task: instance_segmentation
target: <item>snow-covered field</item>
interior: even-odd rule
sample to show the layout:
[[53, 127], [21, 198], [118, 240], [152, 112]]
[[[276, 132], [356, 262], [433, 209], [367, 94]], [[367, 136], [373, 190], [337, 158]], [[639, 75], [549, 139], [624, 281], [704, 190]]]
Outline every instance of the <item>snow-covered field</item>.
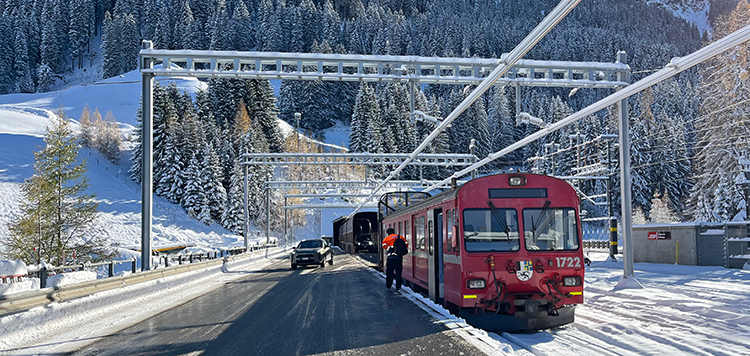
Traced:
[[[16, 94], [0, 96], [0, 236], [8, 236], [7, 223], [12, 219], [21, 198], [20, 184], [33, 174], [34, 152], [44, 146], [43, 138], [48, 116], [61, 107], [67, 111], [68, 117], [74, 120], [78, 118], [84, 106], [88, 104], [90, 109], [99, 108], [103, 116], [108, 111], [112, 111], [123, 129], [131, 128], [136, 125], [135, 116], [141, 89], [139, 73], [135, 71], [119, 77], [84, 86], [77, 86], [56, 92], [32, 94]], [[141, 229], [141, 186], [128, 179], [129, 151], [125, 151], [119, 165], [111, 163], [94, 150], [82, 149], [79, 154], [88, 160], [88, 177], [91, 185], [90, 191], [96, 194], [96, 200], [99, 204], [99, 216], [90, 233], [106, 237], [115, 245], [140, 245]], [[182, 208], [155, 196], [153, 218], [153, 246], [168, 245], [177, 243], [209, 247], [227, 247], [243, 244], [242, 237], [232, 233], [215, 223], [209, 226], [189, 217]], [[194, 79], [176, 80], [180, 89], [193, 92], [205, 84]]]

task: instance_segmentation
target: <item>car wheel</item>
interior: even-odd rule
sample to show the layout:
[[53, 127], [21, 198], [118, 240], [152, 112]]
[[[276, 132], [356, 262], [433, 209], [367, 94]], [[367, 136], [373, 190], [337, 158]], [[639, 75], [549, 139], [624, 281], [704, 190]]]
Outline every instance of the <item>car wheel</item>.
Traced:
[[295, 270], [297, 269], [297, 264], [292, 263], [291, 266], [292, 269]]

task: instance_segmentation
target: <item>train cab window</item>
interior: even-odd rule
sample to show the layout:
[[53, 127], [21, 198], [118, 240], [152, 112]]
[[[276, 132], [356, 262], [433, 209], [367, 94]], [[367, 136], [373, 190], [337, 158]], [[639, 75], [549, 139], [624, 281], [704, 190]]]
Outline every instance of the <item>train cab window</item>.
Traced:
[[524, 238], [527, 251], [579, 250], [579, 239], [576, 213], [573, 208], [534, 208], [523, 210]]
[[520, 244], [518, 228], [518, 217], [515, 209], [496, 208], [492, 207], [491, 208], [467, 209], [463, 210], [463, 233], [466, 252], [510, 251], [518, 251], [520, 248]]

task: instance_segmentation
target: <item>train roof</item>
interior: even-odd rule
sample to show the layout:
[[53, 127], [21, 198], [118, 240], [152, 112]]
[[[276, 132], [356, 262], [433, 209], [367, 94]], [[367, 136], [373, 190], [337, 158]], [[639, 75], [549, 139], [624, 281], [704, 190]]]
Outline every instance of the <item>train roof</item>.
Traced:
[[[412, 205], [406, 207], [392, 212], [391, 214], [399, 213], [397, 214], [407, 213], [418, 210], [426, 206], [432, 205], [442, 201], [456, 198], [461, 189], [467, 184], [490, 177], [505, 176], [535, 176], [551, 178], [553, 179], [562, 181], [559, 178], [548, 176], [531, 173], [498, 173], [475, 178], [475, 179], [466, 182], [454, 188], [444, 191]], [[399, 192], [390, 192], [394, 194]], [[383, 196], [385, 195], [390, 193], [385, 193]], [[388, 216], [385, 214], [384, 218]], [[571, 184], [565, 182], [569, 185]], [[382, 195], [381, 199], [382, 202]]]

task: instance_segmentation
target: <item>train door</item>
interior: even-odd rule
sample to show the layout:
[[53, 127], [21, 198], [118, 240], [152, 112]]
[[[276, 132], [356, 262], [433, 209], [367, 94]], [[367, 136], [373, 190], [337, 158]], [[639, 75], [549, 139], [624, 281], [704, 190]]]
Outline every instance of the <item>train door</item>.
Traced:
[[443, 292], [442, 288], [443, 284], [442, 277], [443, 272], [442, 267], [442, 234], [438, 224], [442, 221], [442, 209], [430, 209], [427, 214], [428, 223], [427, 224], [427, 237], [428, 259], [429, 296], [430, 299], [437, 302], [443, 296]]
[[438, 211], [437, 216], [435, 227], [436, 233], [436, 242], [435, 246], [436, 256], [437, 257], [436, 266], [438, 281], [437, 285], [438, 287], [438, 296], [440, 300], [444, 299], [444, 283], [443, 242], [444, 237], [443, 234], [444, 229], [443, 228], [443, 215], [442, 211]]

